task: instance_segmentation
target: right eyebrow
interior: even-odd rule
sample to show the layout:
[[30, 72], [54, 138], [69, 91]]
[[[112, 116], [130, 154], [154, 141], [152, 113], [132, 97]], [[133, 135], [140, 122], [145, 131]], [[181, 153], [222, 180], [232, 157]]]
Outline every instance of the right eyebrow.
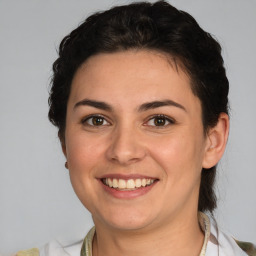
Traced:
[[139, 108], [140, 113], [141, 111], [145, 111], [151, 109], [153, 109], [165, 106], [173, 106], [181, 109], [185, 111], [186, 112], [187, 112], [186, 108], [182, 105], [172, 100], [166, 99], [168, 100], [158, 101], [149, 102], [142, 104]]
[[108, 104], [104, 102], [92, 100], [86, 99], [84, 99], [78, 102], [74, 105], [74, 109], [75, 109], [80, 106], [89, 106], [103, 110], [112, 112], [113, 111], [112, 107]]

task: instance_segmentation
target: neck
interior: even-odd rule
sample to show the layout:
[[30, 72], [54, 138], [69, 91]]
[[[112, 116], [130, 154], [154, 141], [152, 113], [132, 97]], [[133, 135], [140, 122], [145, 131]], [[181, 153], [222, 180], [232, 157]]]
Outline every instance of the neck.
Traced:
[[126, 230], [110, 229], [109, 227], [105, 227], [100, 223], [95, 222], [96, 230], [96, 234], [93, 243], [93, 256], [116, 256], [120, 255], [125, 256], [143, 256], [145, 255], [150, 256], [156, 255], [167, 256], [171, 255], [182, 256], [188, 255], [195, 256], [199, 256], [203, 243], [204, 235], [199, 227], [197, 212], [189, 217], [183, 218], [179, 214], [179, 218], [171, 221], [165, 225], [161, 225], [160, 227], [148, 227], [134, 231]]

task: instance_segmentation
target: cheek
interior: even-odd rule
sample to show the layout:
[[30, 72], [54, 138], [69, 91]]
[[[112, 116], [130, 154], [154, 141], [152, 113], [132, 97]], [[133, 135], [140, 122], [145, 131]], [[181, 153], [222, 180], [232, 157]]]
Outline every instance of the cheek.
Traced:
[[88, 172], [93, 165], [99, 161], [100, 161], [99, 157], [102, 153], [104, 150], [104, 143], [96, 139], [96, 140], [82, 134], [74, 133], [73, 135], [71, 134], [67, 134], [66, 139], [67, 155], [67, 159], [71, 170], [77, 172], [81, 171], [86, 172]]
[[195, 172], [200, 173], [201, 171], [203, 156], [203, 141], [200, 136], [194, 136], [187, 133], [185, 134], [175, 135], [164, 138], [160, 140], [159, 139], [154, 142], [154, 147], [151, 147], [151, 154], [154, 159], [158, 162], [165, 171], [167, 175], [171, 173], [173, 175], [178, 177], [183, 175], [185, 173], [186, 175], [195, 174]]
[[66, 140], [67, 158], [69, 169], [71, 183], [75, 192], [80, 200], [87, 209], [91, 210], [94, 203], [93, 202], [97, 201], [97, 195], [95, 192], [95, 188], [97, 185], [98, 181], [95, 176], [95, 172], [97, 169], [98, 164], [102, 161], [102, 152], [104, 151], [102, 143], [98, 142], [94, 138], [93, 142], [88, 136], [84, 136], [84, 134], [79, 133], [75, 133], [66, 132]]

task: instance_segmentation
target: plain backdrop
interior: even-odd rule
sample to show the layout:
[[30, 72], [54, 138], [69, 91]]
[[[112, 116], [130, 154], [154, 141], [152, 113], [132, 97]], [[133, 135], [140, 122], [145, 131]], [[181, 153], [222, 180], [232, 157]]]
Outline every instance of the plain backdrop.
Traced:
[[[90, 214], [83, 207], [75, 195], [69, 181], [69, 175], [64, 166], [65, 160], [62, 155], [56, 129], [47, 121], [48, 106], [47, 102], [52, 63], [56, 59], [58, 46], [62, 38], [93, 12], [107, 8], [117, 4], [129, 3], [131, 1], [89, 0], [0, 0], [0, 253], [4, 254], [41, 245], [53, 239], [58, 239], [64, 243], [71, 243], [83, 237], [92, 225]], [[231, 129], [227, 149], [223, 159], [219, 166], [217, 189], [219, 205], [215, 215], [221, 228], [231, 233], [238, 239], [256, 242], [256, 170], [255, 166], [256, 154], [256, 99], [256, 0], [169, 0], [173, 5], [192, 14], [203, 28], [213, 34], [222, 45], [225, 64], [230, 83]]]

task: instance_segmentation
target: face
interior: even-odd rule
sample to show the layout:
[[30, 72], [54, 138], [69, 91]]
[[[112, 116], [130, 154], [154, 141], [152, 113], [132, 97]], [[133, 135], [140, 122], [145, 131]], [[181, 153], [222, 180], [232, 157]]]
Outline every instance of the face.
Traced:
[[191, 212], [197, 212], [200, 178], [205, 153], [206, 141], [202, 125], [200, 100], [192, 93], [188, 76], [180, 69], [176, 68], [167, 57], [159, 53], [150, 51], [126, 51], [116, 53], [96, 55], [87, 60], [77, 72], [73, 80], [67, 111], [64, 151], [67, 159], [72, 184], [77, 195], [86, 208], [91, 212], [95, 223], [118, 229], [129, 229], [153, 228], [167, 223], [178, 216], [185, 216]]

